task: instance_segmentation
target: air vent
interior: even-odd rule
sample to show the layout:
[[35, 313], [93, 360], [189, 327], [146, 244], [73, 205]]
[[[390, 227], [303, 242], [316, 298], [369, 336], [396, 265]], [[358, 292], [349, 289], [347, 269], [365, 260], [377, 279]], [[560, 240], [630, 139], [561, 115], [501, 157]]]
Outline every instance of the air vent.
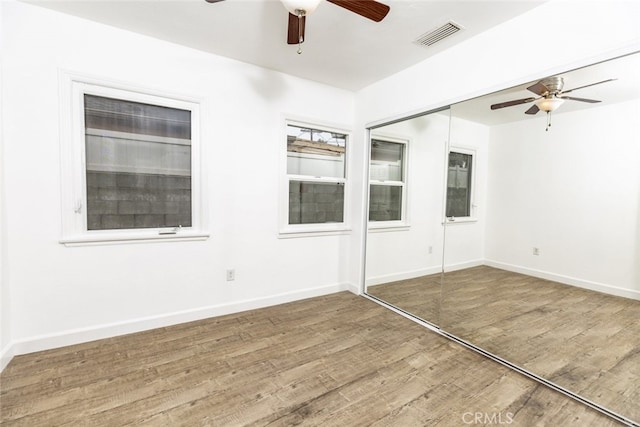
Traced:
[[436, 43], [450, 36], [464, 28], [452, 21], [450, 21], [445, 24], [432, 31], [426, 33], [415, 40], [414, 43], [424, 46], [431, 46]]

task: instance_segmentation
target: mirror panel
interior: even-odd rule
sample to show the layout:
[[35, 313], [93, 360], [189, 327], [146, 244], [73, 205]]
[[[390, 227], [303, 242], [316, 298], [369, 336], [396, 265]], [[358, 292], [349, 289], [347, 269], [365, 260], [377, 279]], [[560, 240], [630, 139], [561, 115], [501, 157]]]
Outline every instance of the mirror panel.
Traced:
[[[424, 287], [412, 290], [389, 285], [383, 299], [389, 301], [413, 301], [405, 309], [420, 318], [427, 316], [424, 306], [437, 300], [439, 305], [428, 310], [436, 315], [440, 329], [549, 381], [636, 424], [640, 423], [640, 54], [634, 54], [542, 79], [451, 106], [449, 144], [442, 165], [447, 182], [442, 182], [440, 207], [444, 224], [440, 299], [423, 293]], [[367, 252], [396, 247], [400, 258], [411, 250], [394, 232], [387, 235], [383, 243], [370, 231]], [[552, 89], [562, 84], [567, 97], [559, 108], [549, 114], [535, 109], [543, 108], [544, 87]], [[379, 261], [368, 254], [366, 263]]]
[[[640, 134], [639, 116], [640, 72], [637, 54], [559, 75], [567, 89], [580, 88], [548, 117], [543, 111], [533, 116], [524, 114], [532, 105], [517, 105], [491, 111], [490, 106], [513, 99], [526, 99], [529, 84], [451, 106], [452, 121], [471, 120], [487, 128], [490, 135], [486, 163], [478, 162], [478, 174], [486, 179], [477, 183], [477, 208], [486, 207], [484, 223], [484, 261], [476, 266], [461, 269], [451, 268], [444, 274], [440, 328], [483, 349], [632, 420], [640, 420], [640, 282], [639, 270]], [[446, 221], [445, 268], [466, 258], [462, 243], [478, 237], [465, 230], [465, 224]], [[452, 125], [451, 137], [452, 151], [458, 137], [459, 129]], [[482, 110], [489, 119], [483, 121]]]
[[443, 189], [445, 178], [444, 162], [449, 131], [449, 109], [435, 112], [377, 128], [371, 130], [369, 205], [369, 227], [367, 236], [366, 267], [366, 293], [435, 325], [439, 322], [443, 244], [444, 240], [442, 219], [443, 211]]

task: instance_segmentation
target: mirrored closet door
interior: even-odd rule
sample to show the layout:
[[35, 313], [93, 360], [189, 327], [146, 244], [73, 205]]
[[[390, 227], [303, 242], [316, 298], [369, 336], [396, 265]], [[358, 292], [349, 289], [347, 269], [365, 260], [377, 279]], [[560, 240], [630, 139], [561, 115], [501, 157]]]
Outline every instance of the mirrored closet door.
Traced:
[[[422, 120], [435, 118], [428, 115], [372, 130], [372, 146], [377, 132], [401, 135], [400, 126], [409, 142], [405, 203], [408, 209], [405, 225], [383, 231], [370, 214], [366, 262], [366, 292], [437, 326], [443, 331], [602, 408], [614, 416], [633, 425], [640, 423], [640, 79], [640, 53], [551, 76], [544, 76], [523, 85], [452, 105], [446, 117], [448, 129], [441, 134], [448, 142], [420, 151]], [[370, 209], [375, 209], [375, 191], [371, 191]], [[372, 149], [371, 167], [374, 172], [375, 153]], [[415, 177], [411, 170], [422, 171]]]

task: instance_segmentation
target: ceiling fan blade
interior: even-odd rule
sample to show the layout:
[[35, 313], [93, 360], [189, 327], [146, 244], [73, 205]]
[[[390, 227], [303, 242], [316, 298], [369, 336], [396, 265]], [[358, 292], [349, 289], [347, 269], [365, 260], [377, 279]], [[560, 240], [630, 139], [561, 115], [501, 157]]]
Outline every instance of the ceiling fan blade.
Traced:
[[298, 44], [304, 42], [305, 30], [306, 16], [299, 17], [290, 13], [289, 14], [288, 27], [287, 44]]
[[525, 111], [525, 114], [533, 115], [539, 112], [540, 111], [538, 106], [534, 104], [534, 105], [529, 108], [529, 109]]
[[529, 98], [521, 99], [504, 102], [491, 105], [491, 110], [493, 110], [508, 107], [522, 104], [534, 101], [536, 98], [531, 97]]
[[374, 0], [327, 0], [329, 2], [376, 22], [380, 22], [388, 14], [390, 7], [382, 3], [380, 3]]
[[560, 93], [564, 94], [569, 93], [573, 91], [600, 84], [616, 80], [618, 79], [613, 78], [611, 79], [609, 79], [594, 83], [578, 87], [570, 89], [570, 90], [563, 91]]
[[538, 82], [526, 89], [538, 95], [543, 95], [549, 92], [549, 90], [545, 85], [540, 82]]
[[601, 102], [600, 100], [596, 100], [583, 98], [572, 97], [566, 96], [560, 96], [561, 99], [567, 99], [571, 100], [584, 102], [591, 103], [597, 103]]

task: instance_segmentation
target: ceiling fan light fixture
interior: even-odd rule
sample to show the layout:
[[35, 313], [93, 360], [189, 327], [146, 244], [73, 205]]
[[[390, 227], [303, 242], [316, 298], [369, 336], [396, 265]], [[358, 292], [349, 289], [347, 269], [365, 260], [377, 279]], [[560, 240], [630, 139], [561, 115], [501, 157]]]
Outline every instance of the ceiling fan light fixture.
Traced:
[[323, 0], [281, 0], [285, 8], [292, 14], [296, 16], [300, 15], [302, 11], [302, 15], [309, 15], [315, 11], [319, 4]]
[[542, 98], [538, 99], [535, 103], [538, 108], [543, 111], [548, 113], [554, 111], [558, 108], [564, 103], [563, 99], [555, 97], [551, 97], [547, 98]]

